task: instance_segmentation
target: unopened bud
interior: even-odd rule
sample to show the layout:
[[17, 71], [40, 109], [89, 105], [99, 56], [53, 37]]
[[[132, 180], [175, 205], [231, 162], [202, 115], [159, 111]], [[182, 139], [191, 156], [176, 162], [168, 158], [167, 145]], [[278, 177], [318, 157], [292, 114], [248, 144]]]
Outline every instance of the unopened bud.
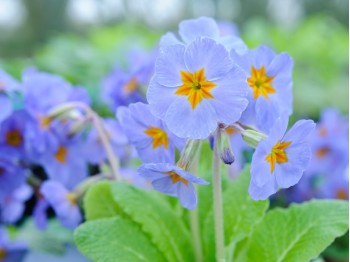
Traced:
[[177, 162], [177, 166], [178, 166], [185, 170], [189, 170], [189, 169], [195, 160], [199, 151], [201, 143], [201, 140], [187, 140], [185, 147], [182, 151], [180, 157], [179, 161]]
[[226, 128], [219, 128], [218, 132], [217, 133], [217, 145], [218, 153], [221, 159], [225, 164], [230, 165], [235, 161], [234, 156], [232, 150], [229, 136], [225, 129]]
[[264, 134], [256, 130], [252, 129], [245, 129], [242, 133], [243, 140], [250, 146], [254, 148], [256, 148], [260, 141], [266, 138], [267, 136]]

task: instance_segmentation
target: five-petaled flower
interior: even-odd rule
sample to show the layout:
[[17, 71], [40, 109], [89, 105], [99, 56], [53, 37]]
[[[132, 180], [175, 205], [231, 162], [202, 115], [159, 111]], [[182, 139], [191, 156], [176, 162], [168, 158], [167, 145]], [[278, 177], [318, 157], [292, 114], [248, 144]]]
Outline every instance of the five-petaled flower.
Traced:
[[154, 189], [160, 192], [171, 196], [178, 197], [182, 206], [190, 210], [195, 208], [197, 204], [197, 198], [196, 191], [192, 183], [204, 185], [209, 183], [208, 182], [198, 177], [192, 175], [187, 172], [181, 168], [177, 166], [166, 163], [149, 163], [141, 166], [138, 170], [139, 174], [143, 177], [152, 181], [152, 185]]
[[268, 138], [261, 141], [254, 152], [251, 169], [251, 180], [249, 192], [254, 200], [265, 199], [277, 192], [278, 188], [287, 188], [296, 184], [300, 179], [308, 166], [311, 156], [310, 144], [307, 141], [309, 135], [314, 129], [315, 125], [312, 120], [300, 120], [284, 135], [288, 122], [285, 120], [278, 119], [274, 125]]

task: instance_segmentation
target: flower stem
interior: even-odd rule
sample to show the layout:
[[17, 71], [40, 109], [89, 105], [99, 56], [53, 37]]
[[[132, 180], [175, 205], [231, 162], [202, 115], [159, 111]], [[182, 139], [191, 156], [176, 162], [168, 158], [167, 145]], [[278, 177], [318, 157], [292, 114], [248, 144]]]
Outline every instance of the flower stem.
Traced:
[[[192, 238], [195, 254], [195, 261], [198, 262], [202, 262], [203, 260], [203, 253], [201, 239], [200, 227], [199, 222], [199, 218], [198, 207], [193, 210], [190, 211], [190, 222]], [[190, 167], [191, 169], [192, 174], [196, 175], [197, 177], [198, 173], [198, 170], [199, 154], [200, 144], [199, 147], [194, 157], [194, 162], [192, 166]]]
[[119, 172], [119, 162], [118, 158], [116, 158], [108, 138], [108, 135], [100, 118], [96, 112], [92, 110], [89, 106], [83, 103], [77, 102], [73, 102], [69, 103], [66, 103], [61, 106], [57, 107], [52, 110], [52, 114], [55, 115], [56, 112], [63, 113], [76, 109], [82, 110], [86, 115], [86, 117], [90, 118], [98, 134], [106, 153], [108, 161], [110, 165], [112, 175], [116, 181], [121, 181], [122, 179]]
[[213, 196], [214, 214], [215, 232], [216, 254], [216, 261], [221, 262], [225, 261], [224, 238], [224, 229], [222, 195], [221, 172], [221, 161], [218, 153], [217, 142], [216, 138], [214, 144], [212, 169], [213, 173]]

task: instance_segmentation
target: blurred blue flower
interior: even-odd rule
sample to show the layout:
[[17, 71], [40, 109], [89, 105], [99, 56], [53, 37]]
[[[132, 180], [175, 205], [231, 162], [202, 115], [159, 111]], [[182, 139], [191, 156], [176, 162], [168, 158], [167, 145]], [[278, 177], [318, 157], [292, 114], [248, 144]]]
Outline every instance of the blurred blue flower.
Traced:
[[47, 210], [49, 207], [50, 206], [48, 202], [41, 193], [39, 193], [37, 198], [37, 202], [34, 208], [33, 212], [33, 216], [34, 222], [37, 228], [41, 230], [47, 229], [46, 228], [48, 223]]
[[180, 152], [185, 144], [185, 140], [177, 137], [172, 133], [168, 129], [162, 120], [152, 115], [149, 105], [146, 104], [140, 103], [131, 104], [128, 108], [124, 107], [120, 107], [117, 111], [117, 116], [125, 133], [129, 140], [135, 147], [140, 158], [145, 162], [165, 162], [174, 163], [175, 159], [175, 151], [176, 147]]
[[308, 137], [314, 129], [315, 125], [312, 120], [301, 120], [295, 123], [293, 127], [285, 134], [288, 121], [279, 119], [272, 128], [270, 135], [259, 143], [253, 156], [251, 168], [251, 182], [249, 188], [249, 192], [252, 198], [256, 200], [265, 199], [277, 192], [278, 188], [288, 188], [296, 184], [301, 178], [304, 172], [307, 168], [311, 158], [311, 152], [309, 143], [307, 141]]
[[0, 221], [3, 223], [7, 223], [11, 224], [17, 222], [22, 216], [25, 209], [25, 202], [32, 196], [33, 192], [32, 188], [26, 184], [22, 184], [22, 185], [0, 200]]
[[54, 210], [57, 217], [62, 225], [66, 227], [71, 229], [75, 229], [79, 224], [82, 220], [82, 215], [79, 208], [77, 201], [78, 201], [76, 193], [68, 191], [63, 185], [55, 181], [49, 180], [43, 183], [40, 190], [41, 193], [46, 200]]
[[198, 177], [192, 175], [187, 172], [179, 167], [166, 163], [149, 163], [141, 166], [138, 170], [139, 174], [143, 177], [152, 181], [152, 185], [154, 189], [162, 193], [179, 198], [181, 205], [185, 208], [190, 209], [194, 209], [197, 205], [197, 197], [195, 188], [192, 183], [204, 185], [209, 183], [208, 182]]
[[243, 113], [240, 122], [246, 125], [251, 125], [264, 132], [268, 133], [275, 121], [280, 117], [282, 118], [287, 117], [292, 113], [292, 76], [293, 60], [287, 53], [275, 54], [272, 49], [260, 45], [258, 49], [251, 50], [241, 56], [232, 50], [231, 55], [234, 62], [244, 70], [246, 79], [248, 83], [248, 97], [249, 103], [247, 108]]
[[164, 120], [169, 129], [179, 137], [195, 139], [205, 139], [216, 129], [219, 122], [226, 124], [231, 124], [238, 120], [249, 102], [245, 98], [248, 89], [244, 73], [237, 67], [233, 63], [226, 49], [212, 39], [203, 37], [195, 40], [186, 47], [178, 44], [170, 46], [161, 52], [156, 62], [155, 74], [153, 79], [150, 84], [147, 94], [147, 98], [151, 107], [152, 113]]
[[0, 158], [0, 189], [1, 187], [0, 194], [0, 203], [4, 201], [6, 197], [12, 194], [14, 190], [18, 189], [20, 187], [25, 183], [26, 177], [26, 173], [25, 169], [22, 168], [16, 164], [15, 164], [11, 161]]
[[[109, 141], [111, 145], [116, 156], [117, 156], [121, 159], [126, 159], [130, 154], [129, 150], [131, 150], [128, 146], [128, 140], [122, 129], [121, 125], [114, 119], [108, 118], [103, 119], [103, 124], [108, 136]], [[93, 127], [89, 132], [86, 140], [83, 145], [83, 153], [85, 153], [87, 159], [90, 163], [95, 164], [100, 164], [106, 160], [106, 153], [98, 134]]]
[[0, 261], [5, 262], [13, 262], [22, 261], [27, 251], [27, 247], [25, 243], [18, 241], [14, 242], [10, 240], [6, 231], [5, 228], [0, 225]]
[[246, 45], [241, 38], [240, 38], [235, 34], [221, 34], [220, 28], [213, 18], [205, 17], [201, 17], [194, 19], [186, 20], [182, 21], [179, 25], [179, 34], [181, 38], [182, 42], [172, 33], [168, 33], [163, 36], [160, 41], [160, 48], [162, 49], [175, 44], [182, 44], [189, 45], [193, 41], [199, 38], [204, 37], [208, 37], [212, 39], [225, 46], [228, 51], [233, 50], [240, 54], [245, 53], [248, 49]]

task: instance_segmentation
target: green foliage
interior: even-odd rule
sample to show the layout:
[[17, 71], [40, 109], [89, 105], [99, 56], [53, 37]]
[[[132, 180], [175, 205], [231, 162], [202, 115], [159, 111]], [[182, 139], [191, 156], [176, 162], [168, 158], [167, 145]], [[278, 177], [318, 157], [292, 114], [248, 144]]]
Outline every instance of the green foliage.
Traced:
[[[189, 212], [179, 212], [178, 205], [156, 192], [143, 190], [124, 183], [101, 182], [91, 187], [85, 197], [84, 206], [88, 222], [80, 226], [75, 233], [75, 240], [78, 247], [83, 254], [95, 261], [125, 261], [195, 261], [193, 243], [187, 221], [184, 217]], [[286, 209], [276, 208], [266, 212], [269, 205], [268, 201], [253, 201], [248, 194], [250, 176], [248, 166], [236, 180], [223, 179], [223, 198], [226, 256], [228, 261], [294, 261], [307, 261], [318, 257], [325, 248], [336, 238], [344, 234], [348, 228], [348, 207], [347, 202], [339, 201], [313, 201], [299, 205], [294, 205]], [[212, 186], [202, 186], [198, 188], [200, 198], [198, 209], [200, 230], [204, 261], [215, 261], [214, 225], [212, 206]], [[209, 160], [210, 148], [205, 144], [202, 150], [203, 161], [198, 170], [199, 174], [208, 180], [210, 175]]]
[[268, 262], [285, 261], [309, 261], [317, 256], [329, 245], [333, 242], [335, 238], [344, 234], [348, 229], [348, 202], [344, 201], [330, 200], [315, 200], [299, 205], [293, 205], [287, 209], [283, 209], [277, 208], [269, 212], [260, 224], [256, 228], [250, 238], [246, 253], [247, 257], [246, 261], [264, 261]]
[[141, 261], [145, 262], [152, 261], [164, 261], [164, 257], [162, 255], [150, 241], [137, 225], [131, 221], [120, 217], [101, 219], [87, 222], [78, 228], [75, 233], [75, 240], [81, 252], [93, 261], [110, 262], [118, 261], [123, 262], [137, 262]]

